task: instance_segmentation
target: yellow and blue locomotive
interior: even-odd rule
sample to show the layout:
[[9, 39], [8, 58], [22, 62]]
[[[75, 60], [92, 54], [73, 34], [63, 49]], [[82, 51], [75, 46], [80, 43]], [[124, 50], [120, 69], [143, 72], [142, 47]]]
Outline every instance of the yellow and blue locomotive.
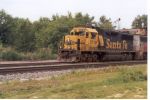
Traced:
[[104, 61], [123, 60], [147, 59], [147, 36], [143, 35], [135, 34], [130, 34], [127, 32], [123, 32], [115, 30], [111, 31], [102, 30], [98, 28], [94, 27], [80, 26], [79, 27], [75, 27], [71, 30], [69, 34], [65, 36], [64, 37], [60, 43], [59, 49], [58, 52], [58, 58], [59, 60], [75, 62], [91, 62]]

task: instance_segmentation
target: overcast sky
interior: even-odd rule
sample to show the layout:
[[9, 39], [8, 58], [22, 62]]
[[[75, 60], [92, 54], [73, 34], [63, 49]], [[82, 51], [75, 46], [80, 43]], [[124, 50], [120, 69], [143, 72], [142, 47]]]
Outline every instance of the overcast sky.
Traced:
[[28, 18], [32, 21], [37, 20], [41, 17], [51, 17], [53, 14], [66, 15], [68, 11], [73, 13], [74, 14], [78, 12], [87, 13], [91, 16], [93, 16], [95, 17], [95, 21], [99, 21], [98, 20], [101, 15], [106, 15], [106, 16], [111, 18], [112, 21], [114, 21], [119, 18], [121, 18], [121, 20], [120, 24], [121, 28], [130, 28], [131, 24], [131, 23], [137, 15], [147, 14], [147, 0], [0, 0], [0, 9], [3, 9], [8, 13], [15, 17], [19, 17]]

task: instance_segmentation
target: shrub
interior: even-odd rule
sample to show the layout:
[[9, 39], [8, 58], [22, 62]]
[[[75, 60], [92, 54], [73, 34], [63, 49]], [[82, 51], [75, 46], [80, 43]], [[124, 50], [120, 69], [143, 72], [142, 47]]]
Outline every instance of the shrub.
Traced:
[[57, 55], [52, 53], [50, 49], [48, 48], [44, 48], [36, 50], [38, 51], [30, 52], [19, 52], [12, 48], [6, 48], [2, 47], [1, 49], [0, 47], [0, 60], [7, 60], [11, 61], [20, 60], [45, 60], [56, 59], [56, 57]]
[[33, 59], [38, 59], [42, 60], [55, 59], [56, 58], [56, 54], [53, 54], [49, 48], [41, 48], [43, 49], [38, 49], [33, 55]]
[[0, 59], [5, 60], [13, 61], [16, 60], [21, 60], [25, 58], [20, 54], [15, 51], [3, 51], [5, 52], [1, 52], [0, 57]]

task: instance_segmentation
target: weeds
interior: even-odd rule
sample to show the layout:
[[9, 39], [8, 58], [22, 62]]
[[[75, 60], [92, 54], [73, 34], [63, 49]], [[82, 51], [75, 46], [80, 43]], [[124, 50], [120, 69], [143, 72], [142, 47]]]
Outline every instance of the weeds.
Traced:
[[117, 76], [113, 78], [109, 78], [109, 79], [103, 81], [103, 84], [113, 84], [122, 83], [126, 83], [136, 81], [146, 81], [147, 79], [147, 75], [145, 75], [142, 71], [130, 69], [121, 69], [123, 70], [119, 70], [121, 71]]
[[124, 70], [121, 74], [120, 77], [121, 78], [123, 82], [137, 81], [142, 81], [147, 80], [147, 76], [142, 73], [144, 72], [140, 71], [135, 71], [132, 70], [128, 71], [125, 72]]
[[44, 48], [36, 50], [38, 51], [32, 52], [19, 52], [12, 48], [8, 48], [0, 47], [0, 60], [7, 60], [11, 61], [22, 60], [43, 60], [52, 59], [56, 59], [57, 54], [56, 56], [56, 54], [52, 54], [50, 49], [48, 48]]
[[17, 52], [12, 49], [3, 49], [5, 50], [1, 50], [0, 55], [0, 59], [5, 60], [13, 60], [11, 61], [16, 60], [21, 60], [25, 58], [23, 55]]

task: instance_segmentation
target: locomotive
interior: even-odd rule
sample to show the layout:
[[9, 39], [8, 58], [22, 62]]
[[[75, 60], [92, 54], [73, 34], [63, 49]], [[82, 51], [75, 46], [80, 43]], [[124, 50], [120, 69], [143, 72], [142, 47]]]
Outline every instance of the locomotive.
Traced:
[[58, 51], [58, 59], [62, 61], [79, 62], [91, 62], [106, 61], [125, 60], [142, 60], [147, 59], [147, 35], [136, 34], [132, 34], [128, 31], [114, 30], [103, 30], [97, 27], [81, 26], [77, 26], [72, 29], [68, 35], [65, 35], [60, 43]]

